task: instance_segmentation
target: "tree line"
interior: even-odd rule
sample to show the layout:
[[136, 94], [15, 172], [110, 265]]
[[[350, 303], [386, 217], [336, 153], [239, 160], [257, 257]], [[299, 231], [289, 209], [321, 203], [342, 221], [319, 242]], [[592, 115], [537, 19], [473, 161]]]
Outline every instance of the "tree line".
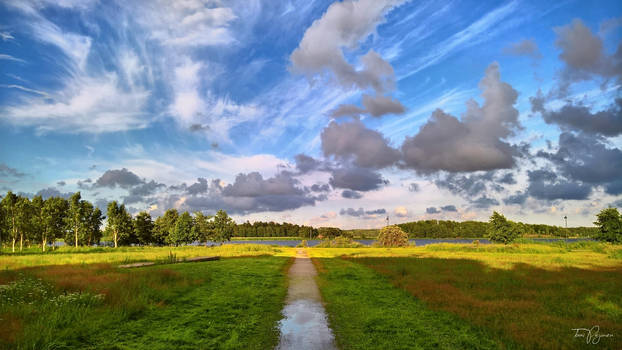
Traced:
[[[530, 231], [530, 226], [545, 226], [543, 225], [529, 225], [522, 223], [508, 220], [501, 214], [495, 211], [489, 219], [487, 227], [487, 237], [493, 242], [498, 242], [507, 244], [523, 236]], [[622, 243], [622, 217], [616, 208], [608, 208], [602, 210], [596, 215], [595, 228], [589, 228], [590, 235], [588, 237], [598, 240], [613, 243]]]
[[[30, 198], [15, 194], [10, 191], [0, 200], [0, 250], [5, 243], [11, 244], [11, 250], [15, 253], [17, 245], [22, 252], [24, 245], [40, 245], [43, 252], [49, 244], [53, 245], [57, 240], [63, 239], [66, 245], [79, 246], [88, 246], [99, 243], [104, 236], [111, 237], [114, 246], [136, 244], [173, 245], [177, 246], [197, 241], [205, 242], [209, 241], [220, 242], [231, 239], [236, 226], [234, 221], [221, 209], [213, 216], [207, 216], [200, 212], [192, 214], [186, 212], [180, 213], [175, 209], [169, 209], [161, 216], [153, 220], [150, 214], [144, 211], [139, 213], [133, 218], [124, 205], [114, 201], [108, 203], [106, 216], [90, 202], [81, 198], [80, 192], [76, 192], [68, 199], [53, 197], [44, 200], [40, 195]], [[102, 223], [106, 218], [106, 224], [102, 232]]]
[[[490, 222], [470, 221], [459, 222], [447, 220], [422, 220], [419, 221], [403, 223], [397, 225], [408, 234], [412, 238], [451, 238], [474, 237], [484, 237], [489, 230]], [[596, 227], [572, 227], [568, 228], [556, 226], [539, 224], [531, 224], [519, 223], [519, 229], [522, 236], [537, 236], [535, 235], [558, 237], [595, 237], [600, 230]]]
[[287, 223], [263, 222], [257, 222], [251, 223], [247, 221], [241, 224], [237, 224], [234, 229], [234, 237], [297, 237], [309, 239], [310, 238], [316, 238], [318, 235], [318, 229], [308, 226]]

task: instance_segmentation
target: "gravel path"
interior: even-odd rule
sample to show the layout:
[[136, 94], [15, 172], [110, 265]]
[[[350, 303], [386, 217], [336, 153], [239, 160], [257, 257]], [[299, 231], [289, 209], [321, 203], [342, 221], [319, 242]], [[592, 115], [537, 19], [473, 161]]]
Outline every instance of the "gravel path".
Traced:
[[284, 316], [279, 325], [281, 333], [280, 342], [277, 348], [281, 350], [288, 349], [336, 349], [333, 333], [328, 326], [326, 313], [322, 304], [321, 296], [315, 280], [316, 270], [305, 250], [299, 248], [294, 262], [289, 271], [289, 286], [286, 304], [282, 312]]

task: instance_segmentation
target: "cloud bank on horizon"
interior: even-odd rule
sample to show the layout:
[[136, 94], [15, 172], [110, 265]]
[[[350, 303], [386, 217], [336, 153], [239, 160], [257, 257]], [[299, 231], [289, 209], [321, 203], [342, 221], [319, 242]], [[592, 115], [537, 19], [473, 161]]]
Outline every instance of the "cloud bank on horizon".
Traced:
[[109, 200], [121, 200], [134, 212], [146, 210], [157, 216], [167, 208], [210, 213], [223, 208], [240, 220], [281, 221], [347, 227], [378, 227], [390, 216], [393, 223], [421, 219], [484, 220], [496, 209], [518, 220], [561, 225], [563, 215], [574, 225], [591, 225], [594, 214], [604, 207], [622, 205], [622, 9], [616, 0], [591, 4], [574, 0], [551, 7], [539, 2], [417, 2], [401, 0], [290, 1], [286, 2], [193, 0], [181, 2], [155, 1], [70, 1], [27, 0], [3, 2], [0, 7], [0, 189], [34, 195], [66, 197], [77, 190], [103, 209]]

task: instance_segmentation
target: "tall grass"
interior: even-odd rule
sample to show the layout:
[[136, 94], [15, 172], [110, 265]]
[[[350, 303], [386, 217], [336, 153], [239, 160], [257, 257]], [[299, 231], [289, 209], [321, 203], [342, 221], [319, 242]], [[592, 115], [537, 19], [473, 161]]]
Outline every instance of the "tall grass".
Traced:
[[54, 251], [44, 253], [38, 252], [30, 252], [22, 254], [6, 254], [0, 255], [0, 270], [7, 269], [14, 269], [23, 267], [68, 264], [82, 264], [103, 263], [116, 264], [146, 261], [162, 261], [168, 259], [171, 252], [179, 259], [201, 256], [218, 256], [225, 257], [271, 255], [284, 256], [293, 256], [294, 252], [292, 248], [253, 244], [230, 244], [213, 247], [195, 246], [171, 247], [121, 247], [117, 248], [105, 247], [63, 247]]

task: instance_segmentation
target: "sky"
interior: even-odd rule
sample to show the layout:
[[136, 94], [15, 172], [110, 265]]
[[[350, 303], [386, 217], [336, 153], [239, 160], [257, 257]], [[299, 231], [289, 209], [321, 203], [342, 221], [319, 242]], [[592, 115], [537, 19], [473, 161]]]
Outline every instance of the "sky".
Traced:
[[189, 1], [7, 0], [0, 2], [0, 192], [11, 191], [25, 195], [64, 196], [77, 191], [102, 209], [112, 200], [122, 201], [133, 214], [145, 210], [156, 216], [168, 208], [209, 213], [223, 208], [238, 221], [272, 221], [347, 228], [374, 228], [386, 224], [426, 219], [487, 220], [493, 209], [522, 222], [562, 225], [567, 215], [569, 226], [592, 225], [594, 215], [605, 207], [622, 207], [622, 2], [557, 1], [553, 5], [540, 1], [407, 1], [397, 0], [291, 1]]

